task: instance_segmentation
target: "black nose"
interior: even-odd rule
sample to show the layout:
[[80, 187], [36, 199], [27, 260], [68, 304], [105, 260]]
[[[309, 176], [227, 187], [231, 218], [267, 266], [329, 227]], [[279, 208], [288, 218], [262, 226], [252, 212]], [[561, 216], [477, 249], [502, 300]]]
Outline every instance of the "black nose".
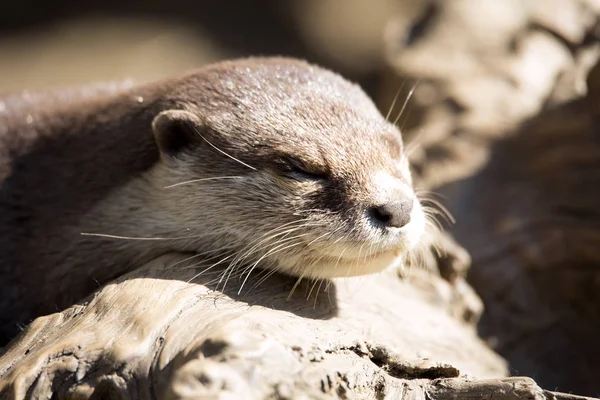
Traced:
[[413, 199], [405, 199], [403, 200], [394, 201], [380, 206], [374, 207], [370, 210], [370, 213], [375, 222], [381, 225], [388, 227], [400, 228], [406, 225], [410, 222], [410, 217], [413, 206]]

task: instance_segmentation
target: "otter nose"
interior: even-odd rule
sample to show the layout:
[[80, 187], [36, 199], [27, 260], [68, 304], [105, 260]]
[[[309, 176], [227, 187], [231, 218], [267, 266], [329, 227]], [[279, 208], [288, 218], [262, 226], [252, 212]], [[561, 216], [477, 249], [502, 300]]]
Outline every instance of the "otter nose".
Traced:
[[379, 224], [388, 227], [400, 228], [408, 224], [410, 221], [411, 212], [413, 207], [413, 200], [409, 198], [409, 199], [395, 201], [379, 206], [371, 208], [371, 217]]

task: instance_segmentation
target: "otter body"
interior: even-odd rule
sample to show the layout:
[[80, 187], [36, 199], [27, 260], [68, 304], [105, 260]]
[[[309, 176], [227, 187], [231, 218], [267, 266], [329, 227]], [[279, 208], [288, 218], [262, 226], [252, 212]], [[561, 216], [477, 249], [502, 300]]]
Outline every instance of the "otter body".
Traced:
[[372, 273], [397, 264], [419, 239], [426, 220], [413, 191], [400, 132], [383, 118], [361, 89], [329, 71], [296, 60], [281, 58], [255, 58], [217, 63], [174, 79], [140, 86], [119, 85], [66, 91], [0, 97], [0, 345], [35, 317], [63, 309], [114, 278], [170, 251], [192, 252], [212, 260], [227, 260], [230, 268], [278, 270], [299, 277], [321, 278]]

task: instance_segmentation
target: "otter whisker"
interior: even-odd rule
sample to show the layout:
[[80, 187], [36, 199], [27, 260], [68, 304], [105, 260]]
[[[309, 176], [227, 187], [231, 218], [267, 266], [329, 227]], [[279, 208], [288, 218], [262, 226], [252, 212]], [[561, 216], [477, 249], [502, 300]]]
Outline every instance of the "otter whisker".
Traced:
[[346, 277], [347, 279], [350, 275], [350, 271], [356, 267], [360, 262], [364, 262], [366, 259], [366, 258], [361, 261], [361, 257], [362, 251], [364, 247], [364, 244], [360, 244], [359, 249], [358, 257], [355, 258], [353, 262], [349, 265], [346, 273]]
[[[422, 251], [420, 249], [414, 251], [407, 254], [408, 260], [408, 265], [403, 266], [410, 271], [410, 270], [415, 263], [419, 262], [418, 257], [419, 258], [423, 258], [421, 256]], [[401, 276], [404, 276], [404, 267], [401, 272]], [[421, 264], [423, 262], [421, 261], [420, 261]]]
[[207, 271], [211, 269], [225, 261], [233, 256], [234, 255], [230, 255], [226, 257], [225, 257], [217, 262], [206, 268], [197, 274], [195, 275], [187, 281], [189, 283]]
[[[371, 241], [367, 255], [365, 255], [365, 261], [367, 256], [372, 256], [379, 252], [380, 250], [379, 245], [377, 244], [373, 241]], [[376, 246], [377, 246], [377, 248], [374, 252], [373, 248]]]
[[430, 211], [426, 209], [423, 209], [423, 211], [426, 217], [428, 222], [435, 225], [439, 230], [443, 230], [443, 228], [441, 224], [437, 218], [435, 218], [435, 215], [431, 214], [430, 215]]
[[405, 109], [417, 86], [419, 82], [418, 80], [413, 86], [409, 92], [398, 115], [392, 124], [396, 125], [397, 124]]
[[338, 258], [334, 267], [334, 269], [338, 269], [337, 268], [340, 262], [342, 257], [345, 252], [349, 247], [350, 246], [346, 246], [341, 252]]
[[431, 210], [436, 212], [445, 217], [447, 221], [453, 224], [456, 222], [455, 219], [451, 213], [443, 204], [438, 201], [434, 199], [422, 199], [422, 202], [426, 203], [430, 203], [438, 208], [439, 209], [431, 208], [430, 207]]
[[[260, 258], [251, 265], [253, 266], [248, 266], [242, 271], [241, 275], [245, 275], [247, 271], [255, 266], [261, 262], [264, 259], [271, 255], [276, 254], [282, 251], [299, 246], [305, 246], [305, 242], [299, 240], [293, 241], [296, 239], [307, 235], [309, 234], [302, 234], [296, 236], [285, 239], [279, 240], [272, 244], [271, 245], [270, 249], [260, 256]], [[288, 243], [292, 242], [292, 244]]]
[[[251, 242], [249, 245], [252, 245], [252, 247], [246, 250], [247, 246], [243, 249], [239, 251], [236, 257], [230, 264], [227, 269], [230, 270], [230, 275], [237, 265], [238, 265], [245, 259], [251, 255], [258, 252], [263, 249], [269, 246], [268, 244], [259, 249], [260, 245], [280, 235], [284, 235], [276, 244], [283, 240], [290, 234], [300, 229], [306, 225], [301, 225], [301, 226], [289, 229], [283, 232], [280, 232], [260, 241], [253, 246]], [[273, 230], [278, 230], [277, 228]]]
[[406, 82], [406, 79], [405, 79], [397, 91], [394, 97], [391, 105], [385, 117], [385, 121], [387, 122], [389, 121], [389, 117], [394, 109], [399, 95], [404, 86]]
[[405, 149], [405, 153], [406, 157], [410, 158], [414, 151], [421, 147], [422, 145], [421, 141], [423, 133], [426, 131], [422, 129], [420, 129], [417, 134], [413, 137], [411, 137]]
[[347, 234], [337, 239], [332, 243], [335, 244], [336, 244], [343, 241], [348, 239], [357, 229], [357, 227], [355, 226], [351, 228]]
[[[405, 151], [405, 155], [410, 158], [416, 149], [417, 150], [421, 145], [421, 144], [417, 142], [417, 137], [414, 138], [414, 139], [410, 141], [410, 143], [406, 146]], [[421, 133], [420, 131], [418, 135], [422, 134]]]
[[319, 257], [313, 258], [313, 260], [303, 268], [303, 272], [301, 276], [304, 276], [306, 272], [312, 270], [312, 269], [318, 262], [322, 260], [325, 256], [323, 256]]
[[441, 198], [443, 199], [447, 198], [444, 195], [433, 191], [421, 190], [416, 189], [414, 193], [416, 194], [419, 199], [424, 198], [426, 199], [429, 198], [424, 196], [436, 196]]
[[197, 182], [208, 181], [224, 179], [232, 179], [243, 178], [240, 176], [221, 176], [219, 177], [212, 177], [195, 179], [177, 183], [169, 185], [164, 187], [166, 189]]
[[211, 251], [198, 253], [184, 259], [178, 261], [168, 266], [168, 269], [180, 264], [196, 258], [204, 257], [210, 254], [214, 254], [207, 258], [203, 258], [200, 262], [192, 265], [187, 266], [183, 269], [195, 268], [200, 263], [204, 262], [208, 262], [223, 255], [224, 250], [231, 250], [233, 247], [225, 246], [218, 249], [212, 250]]
[[328, 280], [326, 284], [326, 286], [324, 290], [327, 294], [327, 298], [330, 306], [333, 307], [335, 307], [335, 303], [333, 299], [332, 301], [331, 294], [332, 292], [329, 290], [331, 285], [333, 282], [332, 280]]
[[321, 239], [329, 235], [330, 236], [334, 233], [340, 229], [341, 228], [337, 228], [337, 229], [333, 231], [327, 232], [326, 233], [319, 236], [313, 240], [308, 243], [307, 246], [307, 247], [311, 245]]
[[336, 216], [340, 215], [340, 211], [335, 211], [322, 209], [314, 208], [307, 208], [304, 212], [309, 212], [313, 214], [318, 214], [322, 216]]
[[204, 256], [204, 255], [205, 254], [199, 253], [178, 261], [174, 263], [169, 265], [167, 268], [171, 268], [182, 263], [189, 261], [193, 259], [198, 258]]
[[[265, 248], [265, 247], [259, 249], [260, 245], [278, 236], [283, 235], [281, 239], [285, 239], [288, 235], [298, 230], [307, 226], [312, 226], [312, 224], [303, 223], [307, 219], [297, 221], [293, 221], [293, 223], [301, 223], [302, 225], [291, 228], [285, 231], [274, 234], [254, 244], [250, 243], [238, 252], [239, 256], [234, 259], [231, 264], [232, 267], [238, 264], [243, 260], [250, 256], [253, 253], [255, 253]], [[292, 223], [287, 223], [269, 231], [261, 236], [262, 237], [269, 234], [277, 231], [292, 224]]]
[[326, 285], [324, 290], [325, 292], [329, 291], [330, 288], [333, 283], [333, 281], [331, 280], [327, 280]]
[[202, 236], [197, 235], [181, 237], [136, 237], [122, 236], [107, 234], [95, 233], [91, 233], [81, 232], [80, 235], [85, 236], [92, 236], [108, 238], [114, 239], [131, 240], [149, 241], [156, 240], [171, 240], [192, 239], [196, 239]]
[[[272, 245], [271, 249], [266, 252], [264, 253], [266, 254], [261, 257], [263, 260], [264, 256], [269, 254], [272, 250], [282, 246], [300, 237], [306, 236], [309, 234], [303, 234], [295, 236], [288, 238], [282, 238], [277, 241], [273, 244]], [[242, 260], [248, 257], [252, 254], [258, 253], [261, 250], [268, 248], [271, 244], [267, 244], [267, 245], [243, 257]], [[247, 266], [241, 273], [242, 276], [248, 269], [253, 268], [249, 266]], [[299, 245], [303, 242], [298, 242]]]
[[293, 294], [301, 282], [303, 278], [304, 274], [302, 274], [296, 281], [289, 293], [286, 299], [289, 301], [293, 295]]
[[322, 283], [323, 285], [323, 280], [319, 280], [319, 285], [316, 292], [315, 293], [315, 299], [313, 305], [313, 309], [317, 309], [316, 308], [318, 297], [318, 295], [321, 289]]
[[[250, 252], [255, 250], [257, 247], [266, 242], [267, 242], [272, 239], [281, 235], [283, 235], [280, 239], [285, 239], [288, 235], [303, 228], [312, 225], [304, 224], [303, 225], [289, 229], [285, 231], [274, 234], [260, 241], [254, 245], [249, 249]], [[257, 251], [263, 249], [261, 248], [262, 249], [257, 249]]]
[[249, 247], [251, 248], [247, 251], [251, 251], [258, 246], [266, 241], [271, 240], [271, 239], [280, 235], [286, 235], [294, 231], [306, 226], [311, 226], [308, 224], [304, 224], [301, 226], [291, 228], [287, 231], [279, 232], [278, 231], [291, 225], [303, 223], [307, 219], [301, 219], [303, 220], [294, 221], [281, 225], [275, 228], [270, 230], [259, 237], [259, 239], [264, 237], [272, 233], [278, 232], [254, 244], [252, 242], [240, 250], [240, 255], [242, 251], [245, 251]]
[[[233, 275], [233, 273], [245, 258], [249, 257], [253, 252], [252, 250], [247, 250], [249, 251], [243, 252], [244, 248], [236, 253], [236, 257], [232, 260], [222, 273], [218, 283], [220, 285], [223, 281], [223, 290], [231, 278], [236, 276], [241, 278], [242, 274]], [[223, 279], [225, 279], [224, 283]]]
[[306, 300], [309, 300], [312, 293], [316, 285], [319, 281], [319, 279], [314, 279], [306, 298]]
[[[441, 216], [443, 220], [450, 224], [454, 223], [454, 219], [449, 219], [447, 215], [441, 211], [435, 208], [428, 206], [423, 206], [423, 211], [426, 216], [439, 222], [437, 216]], [[440, 229], [442, 229], [440, 223]]]
[[272, 269], [270, 270], [265, 270], [261, 272], [265, 275], [259, 279], [249, 290], [248, 288], [248, 293], [249, 293], [254, 289], [263, 283], [269, 278], [279, 271], [276, 269]]
[[240, 160], [224, 151], [220, 149], [205, 138], [199, 130], [195, 127], [194, 126], [194, 131], [208, 144], [213, 148], [222, 154], [235, 161], [251, 169], [256, 171], [257, 169], [246, 163]]
[[[317, 226], [318, 224], [311, 222], [306, 222], [308, 221], [307, 217], [302, 219], [284, 224], [274, 229], [272, 229], [261, 235], [257, 238], [264, 238], [268, 235], [279, 231], [284, 228], [294, 227], [290, 229], [300, 229], [309, 226]], [[271, 236], [266, 238], [269, 239], [273, 238], [275, 236]], [[282, 233], [281, 231], [277, 234]], [[284, 232], [289, 232], [288, 230]]]
[[254, 263], [246, 275], [246, 277], [242, 283], [242, 284], [238, 292], [239, 295], [241, 291], [251, 273], [254, 269], [260, 262], [261, 261], [270, 255], [275, 254], [287, 249], [298, 246], [304, 244], [301, 242], [297, 243], [294, 243], [290, 245], [277, 249], [278, 246], [275, 248], [266, 253]]

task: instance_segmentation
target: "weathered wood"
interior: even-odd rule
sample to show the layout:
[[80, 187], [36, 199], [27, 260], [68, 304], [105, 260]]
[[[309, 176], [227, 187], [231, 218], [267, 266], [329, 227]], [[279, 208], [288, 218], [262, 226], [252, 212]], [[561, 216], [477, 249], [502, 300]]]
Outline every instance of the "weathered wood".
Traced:
[[[439, 293], [451, 292], [449, 283], [436, 275], [422, 271], [409, 273], [403, 281], [391, 272], [373, 276], [336, 280], [328, 283], [302, 283], [288, 299], [295, 280], [277, 275], [256, 286], [258, 276], [249, 278], [238, 296], [241, 280], [230, 280], [224, 290], [216, 290], [218, 283], [208, 281], [216, 275], [196, 277], [197, 284], [187, 282], [203, 269], [183, 267], [182, 255], [169, 255], [103, 288], [85, 302], [59, 313], [37, 319], [11, 344], [0, 360], [0, 393], [14, 398], [47, 397], [52, 393], [59, 398], [86, 398], [90, 396], [125, 398], [265, 398], [371, 398], [405, 392], [405, 398], [422, 398], [436, 378], [453, 378], [460, 374], [482, 378], [498, 378], [506, 375], [505, 363], [478, 339], [472, 325], [455, 318], [437, 304], [449, 301]], [[422, 391], [418, 397], [406, 394], [418, 389]]]

